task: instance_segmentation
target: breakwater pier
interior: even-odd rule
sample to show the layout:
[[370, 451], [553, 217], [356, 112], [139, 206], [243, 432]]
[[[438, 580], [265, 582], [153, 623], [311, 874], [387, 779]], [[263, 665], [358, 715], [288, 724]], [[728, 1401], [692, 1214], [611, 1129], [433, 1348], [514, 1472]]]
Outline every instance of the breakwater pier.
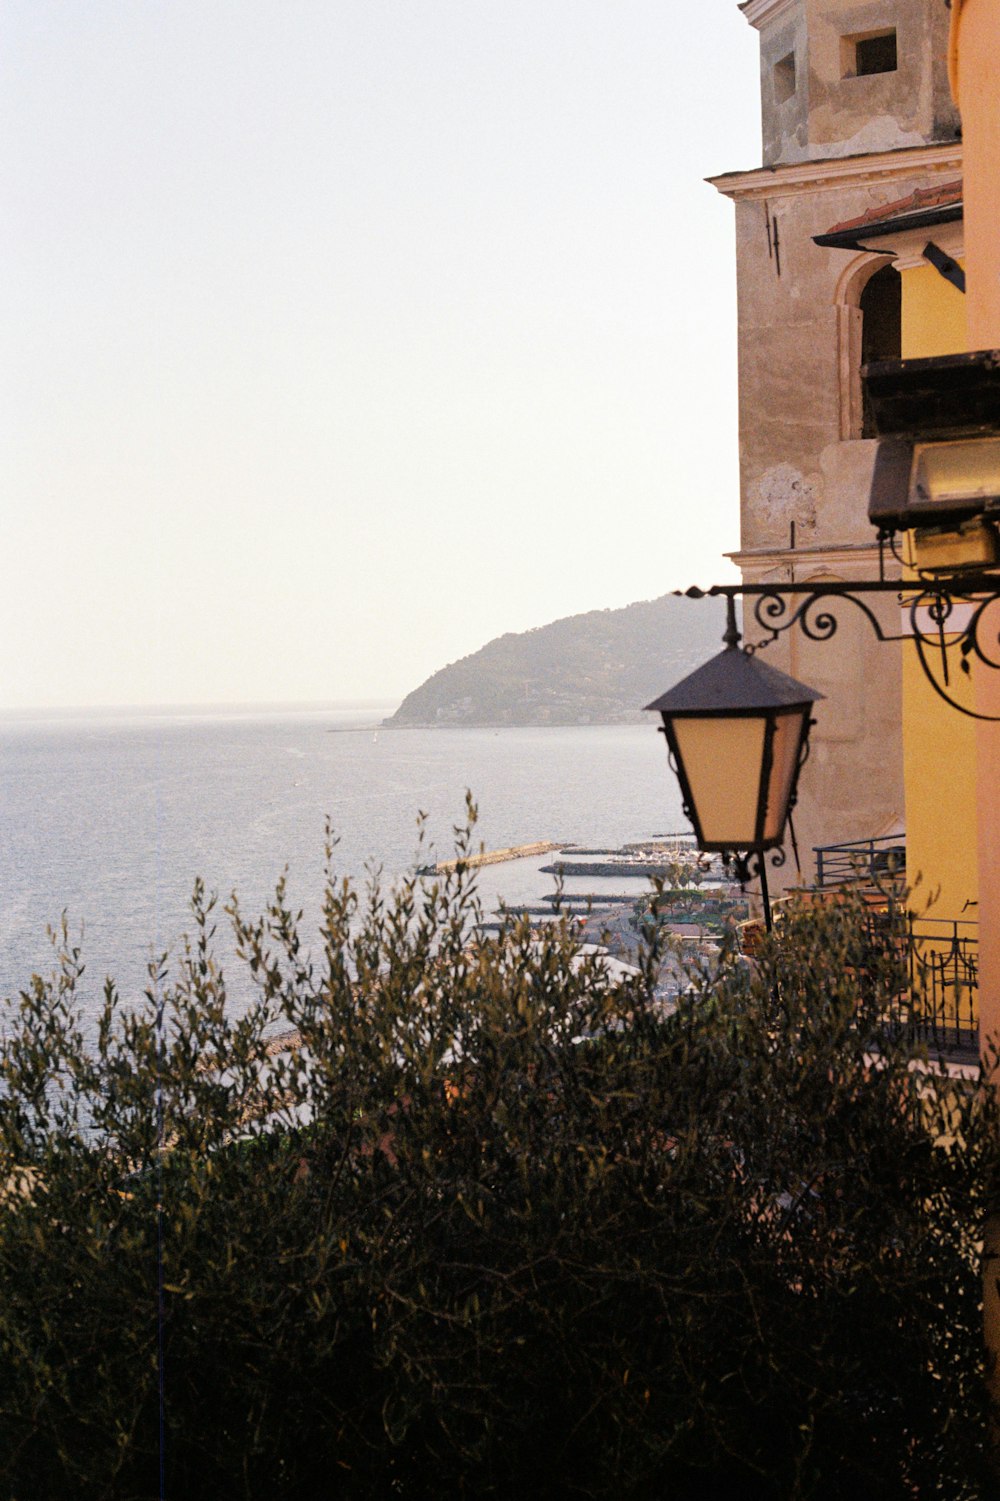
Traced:
[[544, 855], [565, 847], [560, 843], [552, 841], [538, 841], [522, 845], [491, 851], [482, 851], [460, 860], [449, 860], [423, 867], [419, 873], [423, 875], [444, 874], [455, 871], [461, 863], [465, 868], [477, 868], [520, 859]]

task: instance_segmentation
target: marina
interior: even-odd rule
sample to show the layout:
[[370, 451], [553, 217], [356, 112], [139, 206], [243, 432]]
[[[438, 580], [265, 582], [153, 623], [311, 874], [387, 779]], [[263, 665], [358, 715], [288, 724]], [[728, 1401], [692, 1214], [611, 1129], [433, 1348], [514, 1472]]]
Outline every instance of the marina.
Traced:
[[[636, 968], [653, 929], [670, 940], [664, 945], [656, 991], [658, 1001], [669, 1007], [691, 986], [691, 971], [716, 958], [727, 933], [748, 918], [747, 898], [725, 869], [720, 858], [697, 852], [691, 835], [673, 834], [614, 846], [560, 845], [558, 861], [536, 867], [534, 890], [515, 903], [503, 900], [479, 922], [481, 932], [497, 932], [512, 919], [524, 919], [538, 931], [567, 919], [589, 951], [602, 953], [609, 962]], [[535, 854], [537, 845], [523, 847]], [[506, 858], [518, 858], [510, 851], [505, 851]]]

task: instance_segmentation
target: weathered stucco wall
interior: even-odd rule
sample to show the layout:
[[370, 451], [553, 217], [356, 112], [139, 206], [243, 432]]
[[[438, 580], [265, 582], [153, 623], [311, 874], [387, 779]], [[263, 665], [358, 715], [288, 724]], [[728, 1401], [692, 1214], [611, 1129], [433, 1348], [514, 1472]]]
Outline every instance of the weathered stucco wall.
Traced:
[[[763, 160], [765, 164], [806, 159], [808, 152], [808, 42], [806, 16], [803, 8], [797, 6], [793, 12], [787, 12], [761, 31], [760, 62], [761, 110]], [[789, 95], [782, 85], [782, 79], [788, 75], [778, 67], [787, 58], [793, 59], [795, 89]]]
[[[796, 0], [790, 4], [760, 4], [747, 11], [760, 33], [761, 107], [765, 165], [854, 155], [957, 139], [958, 116], [949, 92], [947, 76], [948, 12], [939, 0]], [[854, 74], [852, 38], [895, 29], [898, 65], [894, 71], [861, 76]], [[795, 91], [788, 93], [789, 70], [782, 64], [793, 55]]]
[[[808, 0], [809, 30], [809, 126], [811, 157], [849, 155], [956, 139], [958, 121], [946, 80], [948, 15], [942, 0], [843, 0], [832, 6], [828, 0]], [[863, 77], [850, 76], [850, 38], [890, 28], [896, 29], [897, 70]]]
[[788, 547], [793, 520], [798, 547], [873, 543], [873, 533], [867, 517], [867, 492], [875, 450], [874, 440], [842, 436], [858, 403], [860, 348], [850, 317], [868, 273], [887, 263], [885, 257], [817, 247], [812, 238], [837, 224], [935, 181], [953, 180], [959, 169], [957, 148], [892, 153], [828, 178], [806, 179], [804, 171], [744, 174], [736, 180], [717, 179], [717, 185], [736, 199], [741, 475], [741, 551]]

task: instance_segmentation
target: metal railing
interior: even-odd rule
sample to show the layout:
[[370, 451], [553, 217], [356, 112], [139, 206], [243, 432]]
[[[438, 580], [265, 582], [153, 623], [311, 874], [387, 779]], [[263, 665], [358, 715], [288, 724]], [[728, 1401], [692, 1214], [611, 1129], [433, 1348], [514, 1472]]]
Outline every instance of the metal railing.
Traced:
[[891, 884], [901, 885], [905, 876], [906, 847], [904, 839], [896, 834], [867, 840], [851, 841], [814, 848], [818, 888], [825, 889], [861, 882], [877, 885]]
[[934, 1052], [975, 1055], [977, 1051], [978, 925], [974, 920], [923, 917], [904, 911], [897, 901], [905, 889], [906, 839], [893, 835], [872, 839], [816, 847], [817, 891], [868, 888], [867, 901], [876, 893], [884, 897], [868, 915], [869, 936], [875, 948], [890, 951], [898, 964], [899, 988], [892, 1007], [892, 1021]]
[[906, 945], [909, 1021], [911, 1031], [931, 1048], [946, 1052], [977, 1052], [978, 926], [974, 921], [917, 917], [909, 913], [906, 918]]
[[881, 970], [886, 957], [892, 961], [889, 1002], [881, 1014], [891, 1027], [926, 1045], [932, 1054], [973, 1059], [978, 1055], [977, 1008], [978, 974], [978, 925], [973, 921], [919, 917], [895, 907], [891, 900], [885, 908], [868, 912], [866, 923], [871, 950], [882, 958], [874, 967]]

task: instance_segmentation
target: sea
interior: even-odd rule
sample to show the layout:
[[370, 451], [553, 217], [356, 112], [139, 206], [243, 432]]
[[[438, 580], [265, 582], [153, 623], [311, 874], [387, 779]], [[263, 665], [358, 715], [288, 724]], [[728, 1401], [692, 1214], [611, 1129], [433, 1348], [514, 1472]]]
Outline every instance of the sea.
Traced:
[[[608, 849], [685, 829], [679, 794], [655, 725], [553, 728], [386, 728], [382, 723], [396, 704], [371, 702], [318, 707], [264, 707], [9, 713], [0, 717], [0, 998], [15, 998], [35, 974], [51, 974], [55, 955], [47, 932], [65, 917], [86, 966], [78, 995], [85, 1018], [96, 1016], [106, 976], [113, 978], [125, 1003], [144, 994], [150, 960], [177, 951], [191, 925], [190, 898], [197, 876], [223, 903], [234, 891], [247, 914], [262, 912], [281, 874], [287, 873], [289, 902], [302, 913], [307, 945], [316, 943], [323, 878], [325, 822], [335, 831], [334, 872], [364, 884], [376, 870], [390, 884], [419, 866], [454, 854], [454, 829], [465, 824], [467, 790], [478, 806], [474, 845], [494, 850], [547, 840]], [[483, 867], [476, 877], [485, 910], [531, 902], [553, 889], [549, 854]], [[220, 915], [220, 958], [232, 962]]]

